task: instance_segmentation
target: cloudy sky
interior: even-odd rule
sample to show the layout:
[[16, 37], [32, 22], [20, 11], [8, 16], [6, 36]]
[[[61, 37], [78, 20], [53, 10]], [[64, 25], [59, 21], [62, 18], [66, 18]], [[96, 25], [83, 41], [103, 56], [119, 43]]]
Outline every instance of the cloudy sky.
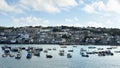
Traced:
[[47, 26], [58, 26], [62, 25], [71, 26], [76, 26], [80, 27], [87, 26], [99, 27], [116, 28], [120, 28], [120, 0], [0, 0], [0, 26], [12, 26], [16, 27], [23, 26], [34, 26], [38, 25]]

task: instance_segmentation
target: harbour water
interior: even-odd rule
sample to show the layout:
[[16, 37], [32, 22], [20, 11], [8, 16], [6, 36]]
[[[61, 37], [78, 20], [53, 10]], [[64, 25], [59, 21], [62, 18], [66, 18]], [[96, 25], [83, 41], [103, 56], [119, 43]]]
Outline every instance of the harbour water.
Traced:
[[[22, 58], [20, 59], [16, 59], [13, 57], [2, 57], [3, 52], [4, 51], [0, 48], [0, 68], [120, 68], [120, 53], [115, 53], [113, 52], [115, 51], [119, 51], [120, 49], [120, 47], [115, 48], [117, 49], [113, 49], [110, 51], [114, 53], [115, 54], [112, 56], [98, 56], [97, 54], [91, 55], [88, 56], [90, 57], [82, 57], [80, 54], [80, 49], [83, 48], [88, 51], [97, 51], [97, 48], [104, 48], [104, 50], [108, 50], [106, 49], [110, 47], [116, 47], [114, 46], [104, 46], [102, 45], [100, 46], [91, 45], [87, 46], [89, 45], [82, 46], [84, 45], [80, 46], [82, 45], [77, 45], [77, 47], [72, 45], [67, 46], [67, 48], [62, 48], [58, 45], [38, 45], [34, 44], [28, 45], [24, 44], [26, 45], [19, 45], [13, 44], [15, 45], [7, 45], [13, 47], [17, 47], [21, 46], [26, 47], [32, 46], [33, 47], [40, 47], [44, 49], [42, 50], [46, 49], [51, 48], [51, 49], [56, 48], [56, 50], [52, 50], [48, 51], [48, 54], [52, 55], [54, 57], [50, 58], [46, 58], [46, 53], [42, 52], [44, 51], [41, 52], [39, 57], [35, 56], [34, 56], [30, 59], [26, 59], [27, 52], [26, 51], [22, 51]], [[65, 50], [65, 55], [63, 56], [61, 56], [57, 53], [59, 53], [59, 50]], [[67, 58], [67, 56], [66, 56], [68, 52], [68, 50], [72, 50], [74, 51], [69, 53], [72, 55], [72, 58]], [[90, 50], [88, 47], [97, 47], [93, 49], [91, 48]], [[4, 44], [1, 44], [0, 46], [4, 46]]]

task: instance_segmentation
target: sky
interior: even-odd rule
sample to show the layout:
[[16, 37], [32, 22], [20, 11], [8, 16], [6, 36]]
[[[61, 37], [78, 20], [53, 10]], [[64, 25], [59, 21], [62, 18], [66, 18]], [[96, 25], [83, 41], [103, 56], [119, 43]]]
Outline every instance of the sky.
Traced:
[[84, 27], [90, 26], [91, 27], [98, 27], [115, 28], [120, 28], [120, 0], [0, 0], [0, 26], [13, 27], [30, 26], [40, 26], [38, 25], [45, 26], [60, 26], [62, 25], [67, 26]]

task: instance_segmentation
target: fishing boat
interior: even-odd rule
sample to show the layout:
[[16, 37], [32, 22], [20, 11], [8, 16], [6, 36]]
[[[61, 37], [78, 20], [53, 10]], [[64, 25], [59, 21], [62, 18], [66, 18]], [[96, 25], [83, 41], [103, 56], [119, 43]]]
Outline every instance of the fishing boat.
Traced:
[[78, 47], [74, 45], [73, 47]]
[[120, 51], [113, 51], [116, 53], [120, 53]]
[[28, 53], [26, 57], [28, 59], [32, 58], [32, 54], [30, 53]]
[[34, 56], [40, 56], [40, 52], [35, 51], [34, 54]]
[[72, 56], [69, 52], [67, 55], [67, 58], [72, 58]]
[[88, 47], [88, 49], [95, 49], [97, 47]]
[[4, 51], [5, 54], [10, 54], [10, 51], [7, 47]]
[[98, 52], [98, 56], [113, 56], [114, 54], [109, 50], [105, 51], [102, 51]]
[[10, 49], [12, 50], [10, 51], [14, 52], [18, 52], [19, 50], [19, 48], [15, 47]]
[[53, 48], [53, 50], [56, 50], [56, 48]]
[[81, 56], [84, 57], [89, 57], [89, 55], [84, 52], [80, 52]]
[[59, 52], [65, 52], [65, 50], [59, 50]]
[[2, 58], [3, 56], [4, 58], [8, 56], [7, 54], [2, 54]]
[[22, 55], [19, 53], [18, 52], [15, 56], [15, 59], [21, 59]]
[[64, 56], [64, 52], [59, 52], [60, 57], [61, 56]]
[[44, 50], [44, 53], [48, 53], [48, 50]]
[[59, 47], [63, 48], [67, 48], [67, 46], [66, 45], [62, 45]]
[[104, 50], [104, 48], [96, 48], [99, 50]]
[[82, 52], [88, 51], [86, 50], [82, 48], [79, 50]]
[[46, 54], [46, 58], [52, 58], [54, 56]]
[[68, 50], [68, 52], [73, 52], [73, 50]]

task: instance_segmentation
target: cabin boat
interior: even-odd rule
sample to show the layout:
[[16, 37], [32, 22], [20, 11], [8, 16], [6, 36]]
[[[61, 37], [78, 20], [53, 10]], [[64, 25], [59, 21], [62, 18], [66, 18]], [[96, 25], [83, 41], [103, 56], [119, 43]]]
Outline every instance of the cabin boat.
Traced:
[[110, 51], [109, 50], [107, 51], [102, 51], [98, 52], [98, 56], [110, 56], [108, 55], [112, 56], [115, 55]]
[[15, 59], [21, 59], [22, 55], [19, 53], [17, 53], [15, 57]]
[[88, 47], [88, 49], [95, 49], [97, 47]]
[[28, 53], [26, 57], [28, 59], [32, 58], [32, 54], [30, 53]]
[[10, 54], [10, 50], [8, 48], [4, 50], [5, 55], [6, 54]]
[[98, 50], [104, 50], [104, 48], [98, 48]]
[[48, 50], [44, 50], [44, 53], [48, 53]]
[[46, 58], [52, 58], [54, 56], [46, 54]]
[[68, 52], [73, 52], [73, 50], [68, 50]]
[[59, 52], [66, 52], [63, 50], [59, 50]]
[[72, 56], [69, 52], [67, 55], [67, 58], [72, 58]]
[[56, 48], [53, 48], [53, 50], [56, 50]]
[[40, 56], [40, 52], [36, 51], [34, 52], [34, 56]]
[[2, 54], [2, 57], [7, 57], [9, 55], [5, 54]]
[[64, 52], [59, 52], [60, 57], [61, 56], [64, 56]]
[[19, 52], [17, 55], [16, 53], [15, 59], [21, 59], [21, 54]]
[[84, 53], [85, 52], [80, 52], [81, 56], [84, 57], [89, 57], [89, 55]]
[[74, 45], [73, 47], [78, 47]]
[[18, 52], [19, 50], [19, 48], [15, 47], [16, 48], [12, 48], [11, 51], [14, 52]]

